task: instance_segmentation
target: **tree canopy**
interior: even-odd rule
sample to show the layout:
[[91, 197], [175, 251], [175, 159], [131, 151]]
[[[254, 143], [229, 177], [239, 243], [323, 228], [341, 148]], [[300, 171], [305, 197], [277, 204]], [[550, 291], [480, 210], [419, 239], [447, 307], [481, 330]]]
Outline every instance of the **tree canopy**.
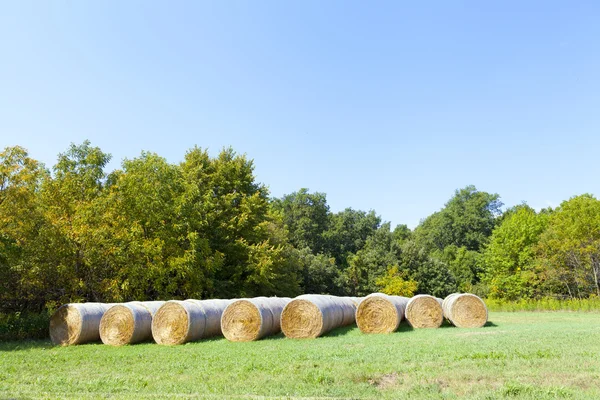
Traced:
[[413, 231], [403, 224], [393, 227], [374, 212], [347, 208], [333, 213], [324, 193], [304, 189], [272, 199], [266, 186], [255, 179], [253, 161], [227, 147], [214, 157], [198, 146], [188, 150], [180, 163], [170, 163], [158, 154], [147, 152], [123, 161], [117, 170], [106, 172], [111, 156], [87, 141], [69, 146], [50, 170], [34, 159], [21, 147], [8, 147], [0, 155], [0, 311], [40, 310], [71, 301], [111, 301], [258, 296], [294, 296], [304, 292], [362, 296], [376, 291], [407, 296], [424, 292], [441, 298], [458, 290], [509, 300], [549, 296], [578, 298], [600, 295], [600, 201], [590, 194], [573, 197], [556, 208], [537, 211], [524, 204], [503, 211], [499, 195], [480, 191], [471, 185], [457, 190], [441, 209], [423, 220]]

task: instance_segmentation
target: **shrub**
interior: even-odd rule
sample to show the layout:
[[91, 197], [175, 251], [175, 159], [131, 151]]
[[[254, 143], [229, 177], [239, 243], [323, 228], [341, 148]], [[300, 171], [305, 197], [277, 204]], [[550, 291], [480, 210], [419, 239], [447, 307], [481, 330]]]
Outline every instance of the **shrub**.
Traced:
[[23, 313], [19, 312], [7, 314], [0, 313], [0, 340], [4, 341], [30, 339], [42, 339], [48, 337], [49, 322], [50, 314], [47, 310], [41, 313], [25, 312]]

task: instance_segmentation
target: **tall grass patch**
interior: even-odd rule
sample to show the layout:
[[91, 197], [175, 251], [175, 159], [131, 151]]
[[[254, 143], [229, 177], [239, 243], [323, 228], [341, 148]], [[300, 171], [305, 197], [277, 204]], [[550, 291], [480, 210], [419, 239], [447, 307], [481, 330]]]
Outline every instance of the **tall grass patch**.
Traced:
[[590, 312], [600, 312], [600, 297], [594, 296], [593, 297], [581, 299], [557, 299], [553, 298], [531, 299], [524, 299], [517, 301], [507, 301], [495, 299], [486, 299], [485, 302], [490, 311], [503, 312], [508, 312], [529, 311], [533, 312], [540, 311], [567, 311]]

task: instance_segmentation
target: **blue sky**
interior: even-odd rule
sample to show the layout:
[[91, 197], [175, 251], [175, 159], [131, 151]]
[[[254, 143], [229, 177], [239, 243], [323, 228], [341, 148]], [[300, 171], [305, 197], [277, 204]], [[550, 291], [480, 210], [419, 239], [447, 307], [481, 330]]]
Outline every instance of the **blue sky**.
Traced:
[[219, 1], [203, 2], [101, 1], [17, 1], [0, 3], [0, 146], [21, 145], [50, 167], [70, 143], [88, 140], [114, 156], [109, 169], [118, 168], [122, 159], [136, 157], [142, 150], [155, 151], [172, 162], [180, 162], [186, 150], [197, 144], [214, 154], [227, 145], [255, 160], [257, 179], [268, 185], [274, 197], [303, 188], [325, 192], [333, 212], [349, 207], [376, 211], [385, 220], [414, 227], [421, 219], [442, 207], [456, 189], [472, 183], [482, 190], [499, 193], [508, 207], [524, 201], [536, 208], [554, 206], [574, 195], [600, 192], [600, 22], [600, 3], [552, 1], [453, 2], [345, 1]]

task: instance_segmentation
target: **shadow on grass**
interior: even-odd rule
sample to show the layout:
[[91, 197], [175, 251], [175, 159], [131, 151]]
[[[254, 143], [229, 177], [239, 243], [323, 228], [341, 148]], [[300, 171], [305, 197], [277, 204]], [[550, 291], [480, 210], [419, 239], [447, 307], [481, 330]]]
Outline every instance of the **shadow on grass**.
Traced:
[[18, 341], [12, 341], [0, 343], [0, 352], [7, 351], [24, 351], [34, 349], [49, 349], [61, 346], [56, 346], [51, 343], [50, 340], [22, 340]]
[[[26, 340], [3, 342], [0, 343], [0, 352], [17, 351], [25, 351], [35, 349], [46, 349], [61, 348], [61, 346], [53, 345], [48, 338], [44, 340]], [[335, 337], [347, 335], [348, 333], [357, 329], [356, 324], [348, 326], [337, 328], [321, 336], [324, 337]], [[217, 342], [226, 340], [222, 337], [217, 336], [193, 342], [190, 342], [183, 345], [194, 345], [204, 343]], [[416, 330], [406, 322], [402, 322], [399, 327], [395, 332], [410, 332]], [[287, 338], [280, 332], [279, 334], [263, 338], [261, 341], [281, 340]], [[445, 321], [438, 329], [455, 329], [455, 326]], [[499, 326], [491, 321], [488, 321], [483, 328], [495, 328]], [[77, 346], [85, 346], [102, 345], [101, 341]], [[155, 344], [152, 340], [136, 344], [130, 345], [133, 346], [147, 344]]]
[[349, 325], [351, 326], [347, 326], [334, 329], [326, 334], [322, 335], [324, 337], [332, 337], [343, 336], [347, 334], [351, 331], [355, 329], [359, 329], [354, 325]]
[[277, 333], [279, 334], [268, 336], [266, 337], [261, 339], [262, 341], [277, 340], [285, 339], [286, 338], [283, 333]]
[[[441, 324], [440, 329], [448, 329], [446, 328], [456, 329], [456, 327], [447, 321], [444, 321], [442, 325]], [[489, 320], [488, 323], [487, 321], [483, 327], [484, 328], [492, 328], [497, 327], [499, 326]]]

